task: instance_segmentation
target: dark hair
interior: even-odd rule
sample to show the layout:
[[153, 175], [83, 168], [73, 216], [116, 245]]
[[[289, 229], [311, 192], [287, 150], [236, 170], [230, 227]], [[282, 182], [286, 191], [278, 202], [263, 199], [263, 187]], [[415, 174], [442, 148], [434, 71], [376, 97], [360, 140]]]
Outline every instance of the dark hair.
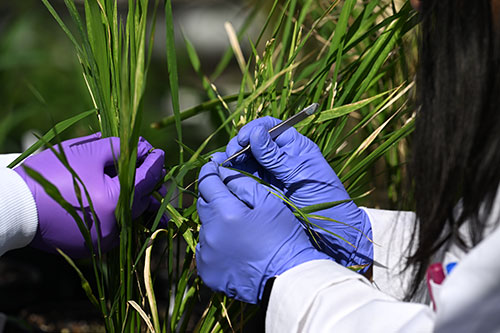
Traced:
[[[433, 255], [450, 240], [465, 249], [475, 246], [482, 238], [486, 220], [491, 209], [500, 183], [500, 72], [499, 33], [495, 31], [490, 0], [423, 0], [421, 8], [421, 26], [419, 62], [417, 81], [418, 109], [413, 144], [413, 158], [412, 171], [416, 204], [417, 225], [412, 242], [416, 250], [409, 257], [407, 265], [413, 269], [413, 281], [407, 296], [408, 300], [414, 296], [425, 276], [426, 270]], [[459, 234], [458, 228], [466, 222], [470, 224], [470, 243]]]

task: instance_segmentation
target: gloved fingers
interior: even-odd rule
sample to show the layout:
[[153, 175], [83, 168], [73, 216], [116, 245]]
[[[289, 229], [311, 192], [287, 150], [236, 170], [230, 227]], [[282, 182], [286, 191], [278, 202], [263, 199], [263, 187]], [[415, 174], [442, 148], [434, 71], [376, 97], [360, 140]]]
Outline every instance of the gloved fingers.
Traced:
[[[205, 278], [207, 277], [205, 273], [210, 273], [210, 267], [214, 267], [208, 263], [210, 258], [213, 257], [213, 250], [210, 245], [207, 241], [207, 237], [210, 238], [210, 227], [207, 231], [207, 227], [212, 225], [203, 223], [200, 228], [199, 235], [199, 239], [197, 244], [195, 252], [196, 266], [198, 271], [198, 275], [199, 275]], [[205, 202], [202, 206], [207, 204]], [[205, 284], [206, 282], [204, 278]]]
[[295, 128], [291, 127], [286, 130], [277, 137], [273, 141], [281, 148], [291, 144], [293, 144], [298, 141], [298, 142], [302, 142], [305, 138], [305, 140], [309, 140], [309, 139], [300, 134]]
[[210, 220], [210, 218], [213, 214], [212, 210], [213, 206], [209, 205], [204, 198], [200, 195], [197, 199], [196, 205], [198, 214], [199, 214], [200, 220], [202, 224], [200, 228], [199, 237], [199, 243], [203, 243], [204, 239], [204, 234], [203, 232], [205, 228], [204, 224]]
[[[229, 142], [226, 147], [226, 152], [228, 158], [239, 151], [245, 147], [240, 145], [238, 140], [238, 136], [232, 138]], [[230, 163], [233, 165], [240, 164], [248, 160], [249, 156], [250, 156], [250, 152], [247, 151], [233, 159]]]
[[76, 149], [84, 151], [88, 151], [88, 156], [92, 156], [93, 160], [88, 162], [97, 165], [103, 168], [107, 166], [112, 166], [116, 164], [120, 155], [120, 138], [116, 137], [108, 137], [106, 138], [102, 138], [94, 141], [88, 142], [78, 145], [73, 145], [73, 149]]
[[[250, 135], [253, 130], [258, 126], [262, 126], [268, 131], [275, 126], [281, 122], [281, 120], [271, 117], [267, 116], [265, 117], [259, 118], [251, 122], [243, 127], [238, 134], [237, 138], [238, 146], [241, 147], [248, 145], [250, 141]], [[279, 147], [283, 147], [292, 144], [298, 140], [301, 144], [306, 144], [309, 140], [298, 132], [295, 128], [291, 127], [282, 133], [277, 137], [274, 140]], [[233, 153], [228, 151], [229, 157]], [[305, 140], [307, 142], [302, 142]]]
[[212, 153], [211, 160], [219, 165], [225, 160], [226, 160], [228, 156], [226, 153], [227, 152], [217, 152], [213, 154]]
[[[145, 212], [148, 211], [153, 201], [151, 194], [162, 178], [163, 170], [163, 151], [158, 149], [152, 151], [136, 169], [135, 185], [134, 200], [132, 210], [132, 214], [133, 218], [137, 218]], [[114, 177], [113, 180], [117, 180], [118, 177]]]
[[163, 172], [164, 158], [164, 154], [163, 150], [159, 149], [155, 149], [147, 155], [142, 163], [138, 166], [136, 170], [135, 185], [135, 197], [140, 198], [150, 195], [153, 191], [162, 178]]
[[[269, 178], [267, 174], [252, 156], [250, 151], [243, 154], [224, 164], [224, 166], [235, 168], [241, 170], [259, 177], [260, 178], [265, 179]], [[227, 157], [231, 156], [242, 148], [238, 143], [236, 138], [234, 138], [227, 144], [225, 158], [221, 160], [219, 164], [223, 162]], [[219, 159], [216, 161], [219, 162]]]
[[[81, 149], [91, 149], [93, 152], [92, 156], [96, 156], [96, 161], [99, 161], [103, 167], [116, 165], [117, 161], [120, 156], [120, 138], [116, 137], [108, 137], [85, 143], [77, 147]], [[142, 137], [140, 137], [138, 142], [137, 151], [137, 160], [140, 161], [144, 160], [145, 158], [153, 148], [151, 144]]]
[[197, 269], [199, 269], [200, 263], [200, 258], [199, 258], [201, 251], [201, 246], [199, 241], [196, 246], [195, 252], [195, 256], [196, 264]]
[[142, 161], [153, 149], [153, 147], [147, 140], [142, 137], [139, 137], [139, 139], [137, 149], [137, 157], [138, 161]]
[[214, 206], [215, 209], [220, 209], [221, 211], [228, 210], [236, 210], [244, 208], [245, 206], [242, 202], [235, 197], [224, 183], [220, 177], [218, 164], [212, 161], [213, 162], [206, 163], [201, 169], [199, 176], [199, 182], [198, 187], [201, 198], [208, 204]]
[[230, 192], [229, 191], [220, 178], [219, 173], [219, 167], [215, 160], [207, 163], [201, 168], [198, 179], [198, 189], [201, 197], [208, 203], [209, 203], [220, 197], [229, 196]]
[[288, 156], [283, 149], [278, 146], [271, 138], [268, 132], [264, 127], [259, 126], [254, 128], [250, 135], [250, 142], [252, 153], [258, 163], [279, 180], [283, 181], [287, 175], [290, 168], [294, 167], [288, 163]]
[[258, 202], [257, 201], [263, 197], [257, 194], [260, 194], [260, 187], [264, 187], [253, 179], [236, 171], [231, 170], [223, 167], [219, 167], [220, 176], [223, 182], [232, 193], [240, 200], [245, 203], [248, 207], [252, 209], [257, 206]]
[[[81, 137], [70, 139], [62, 142], [63, 147], [69, 147], [81, 144], [85, 144], [94, 142], [100, 139], [107, 139], [102, 137], [102, 132], [96, 132], [96, 133]], [[142, 137], [139, 137], [138, 146], [138, 158], [144, 156], [153, 148], [151, 144], [146, 140]], [[116, 156], [118, 156], [119, 150], [117, 154], [116, 152]], [[118, 139], [117, 137], [113, 139]]]
[[258, 118], [243, 126], [240, 130], [236, 138], [239, 145], [243, 147], [247, 146], [250, 142], [250, 135], [254, 128], [260, 126], [264, 127], [267, 131], [281, 122], [281, 120], [268, 116], [264, 117]]
[[[221, 213], [221, 208], [219, 204], [216, 203], [221, 201], [214, 200], [210, 203], [206, 201], [202, 195], [200, 194], [197, 199], [196, 205], [199, 218], [201, 222], [201, 226], [199, 234], [199, 243], [203, 244], [205, 241], [205, 233], [206, 225], [213, 221], [217, 222], [219, 220], [214, 220], [213, 217]], [[225, 208], [230, 209], [229, 206]]]
[[74, 138], [67, 140], [66, 140], [61, 143], [63, 147], [70, 147], [74, 145], [87, 143], [97, 141], [95, 140], [101, 139], [102, 135], [101, 132], [97, 132], [86, 136]]

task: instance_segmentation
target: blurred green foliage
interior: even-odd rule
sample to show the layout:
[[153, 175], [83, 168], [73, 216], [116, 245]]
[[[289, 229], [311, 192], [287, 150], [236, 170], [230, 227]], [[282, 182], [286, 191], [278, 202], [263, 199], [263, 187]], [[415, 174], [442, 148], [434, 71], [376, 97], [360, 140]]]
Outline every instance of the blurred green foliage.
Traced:
[[[0, 153], [23, 152], [22, 135], [32, 132], [45, 133], [56, 123], [93, 108], [73, 46], [40, 0], [24, 0], [22, 1], [4, 1], [0, 3], [0, 83]], [[156, 147], [164, 149], [169, 157], [166, 161], [177, 161], [178, 147], [174, 128], [159, 130], [150, 129], [149, 124], [168, 115], [169, 95], [168, 76], [164, 54], [164, 43], [158, 41], [158, 49], [153, 52], [151, 70], [148, 75], [147, 88], [143, 99], [144, 111], [141, 134]], [[178, 51], [179, 80], [180, 86], [194, 88], [191, 92], [201, 101], [205, 97], [202, 90], [195, 91], [199, 81], [191, 67], [184, 48], [180, 47]], [[90, 118], [80, 122], [61, 135], [62, 139], [85, 135], [100, 129], [95, 119]], [[207, 134], [194, 121], [183, 125], [186, 134], [185, 143], [195, 147]], [[53, 5], [64, 19], [68, 18], [63, 1], [54, 1]], [[207, 116], [203, 119], [209, 120], [218, 121], [214, 117]], [[226, 137], [222, 136], [218, 143], [221, 144]]]
[[[62, 32], [57, 29], [52, 29], [51, 17], [40, 1], [34, 0], [25, 1], [5, 2], [0, 3], [0, 83], [0, 98], [2, 102], [0, 108], [0, 152], [20, 152], [22, 134], [35, 130], [42, 134], [47, 131], [57, 122], [92, 108], [83, 80], [76, 79], [81, 77], [79, 66], [70, 45]], [[92, 124], [82, 122], [70, 132], [66, 133], [65, 137], [86, 133]]]

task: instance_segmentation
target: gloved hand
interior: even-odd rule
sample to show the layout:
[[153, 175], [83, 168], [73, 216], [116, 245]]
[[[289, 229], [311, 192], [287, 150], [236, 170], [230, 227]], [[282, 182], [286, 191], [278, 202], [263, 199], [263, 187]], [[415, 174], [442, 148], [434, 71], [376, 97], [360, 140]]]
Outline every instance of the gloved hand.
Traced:
[[[349, 199], [349, 196], [336, 174], [322, 155], [318, 146], [309, 139], [299, 133], [293, 128], [288, 129], [273, 141], [267, 131], [281, 121], [271, 117], [263, 117], [250, 122], [241, 129], [236, 137], [229, 142], [226, 149], [228, 157], [247, 145], [251, 144], [251, 153], [241, 155], [231, 162], [233, 167], [252, 173], [276, 186], [299, 208], [315, 204]], [[314, 219], [310, 220], [322, 228], [311, 227], [320, 235], [313, 243], [319, 245], [319, 249], [327, 253], [339, 263], [345, 266], [364, 265], [372, 264], [373, 252], [371, 224], [365, 212], [350, 201], [331, 208], [313, 213], [343, 223]], [[324, 228], [348, 240], [353, 246], [321, 229]], [[368, 265], [362, 271], [368, 270]]]
[[[84, 257], [90, 254], [76, 222], [61, 206], [48, 195], [40, 184], [26, 174], [22, 165], [26, 165], [40, 173], [47, 180], [57, 187], [64, 199], [74, 206], [83, 221], [83, 214], [87, 214], [92, 220], [92, 214], [82, 187], [82, 197], [85, 213], [81, 208], [75, 193], [72, 175], [49, 148], [26, 159], [21, 166], [14, 169], [25, 181], [34, 197], [38, 214], [38, 226], [36, 234], [30, 245], [49, 252], [55, 252], [56, 247], [73, 257]], [[115, 211], [120, 191], [120, 185], [114, 166], [120, 154], [120, 142], [118, 137], [104, 138], [98, 133], [91, 135], [62, 142], [62, 147], [70, 165], [82, 180], [88, 191], [98, 217], [102, 234], [101, 247], [103, 251], [107, 251], [117, 244], [118, 238], [118, 229], [116, 224]], [[138, 144], [138, 165], [136, 170], [135, 187], [132, 215], [136, 218], [149, 208], [151, 201], [151, 192], [162, 177], [164, 158], [164, 152], [159, 149], [151, 150], [152, 146], [141, 137]], [[94, 220], [89, 231], [96, 250], [98, 236]], [[58, 151], [58, 146], [53, 147]]]
[[196, 249], [196, 259], [198, 272], [205, 284], [215, 291], [223, 292], [228, 296], [249, 303], [257, 303], [261, 298], [266, 281], [271, 277], [278, 275], [304, 262], [320, 259], [330, 259], [327, 255], [315, 249], [290, 209], [267, 188], [251, 178], [217, 165], [227, 157], [224, 153], [216, 153], [211, 161], [203, 166], [199, 175], [199, 197], [197, 203], [198, 214], [202, 223], [199, 235], [199, 242]]

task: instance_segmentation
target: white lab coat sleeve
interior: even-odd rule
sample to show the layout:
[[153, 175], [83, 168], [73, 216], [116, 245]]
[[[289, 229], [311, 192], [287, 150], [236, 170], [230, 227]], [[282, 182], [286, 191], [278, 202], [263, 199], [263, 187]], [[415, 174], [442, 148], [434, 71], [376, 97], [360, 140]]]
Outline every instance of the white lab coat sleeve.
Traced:
[[38, 224], [38, 218], [36, 204], [32, 194], [25, 182], [15, 171], [6, 167], [10, 162], [16, 158], [19, 154], [8, 154], [6, 155], [0, 155], [0, 256], [10, 250], [23, 247], [29, 244], [35, 236]]
[[317, 260], [302, 264], [291, 269], [276, 278], [271, 294], [266, 315], [266, 332], [421, 332], [432, 332], [435, 314], [428, 306], [416, 303], [404, 303], [374, 288], [366, 278], [330, 260]]
[[411, 281], [411, 271], [403, 271], [406, 264], [405, 258], [408, 257], [410, 241], [415, 227], [416, 216], [414, 212], [385, 210], [366, 208], [361, 208], [366, 212], [370, 220], [372, 228], [374, 256], [373, 273], [373, 281], [375, 286], [385, 293], [399, 300], [403, 299]]

